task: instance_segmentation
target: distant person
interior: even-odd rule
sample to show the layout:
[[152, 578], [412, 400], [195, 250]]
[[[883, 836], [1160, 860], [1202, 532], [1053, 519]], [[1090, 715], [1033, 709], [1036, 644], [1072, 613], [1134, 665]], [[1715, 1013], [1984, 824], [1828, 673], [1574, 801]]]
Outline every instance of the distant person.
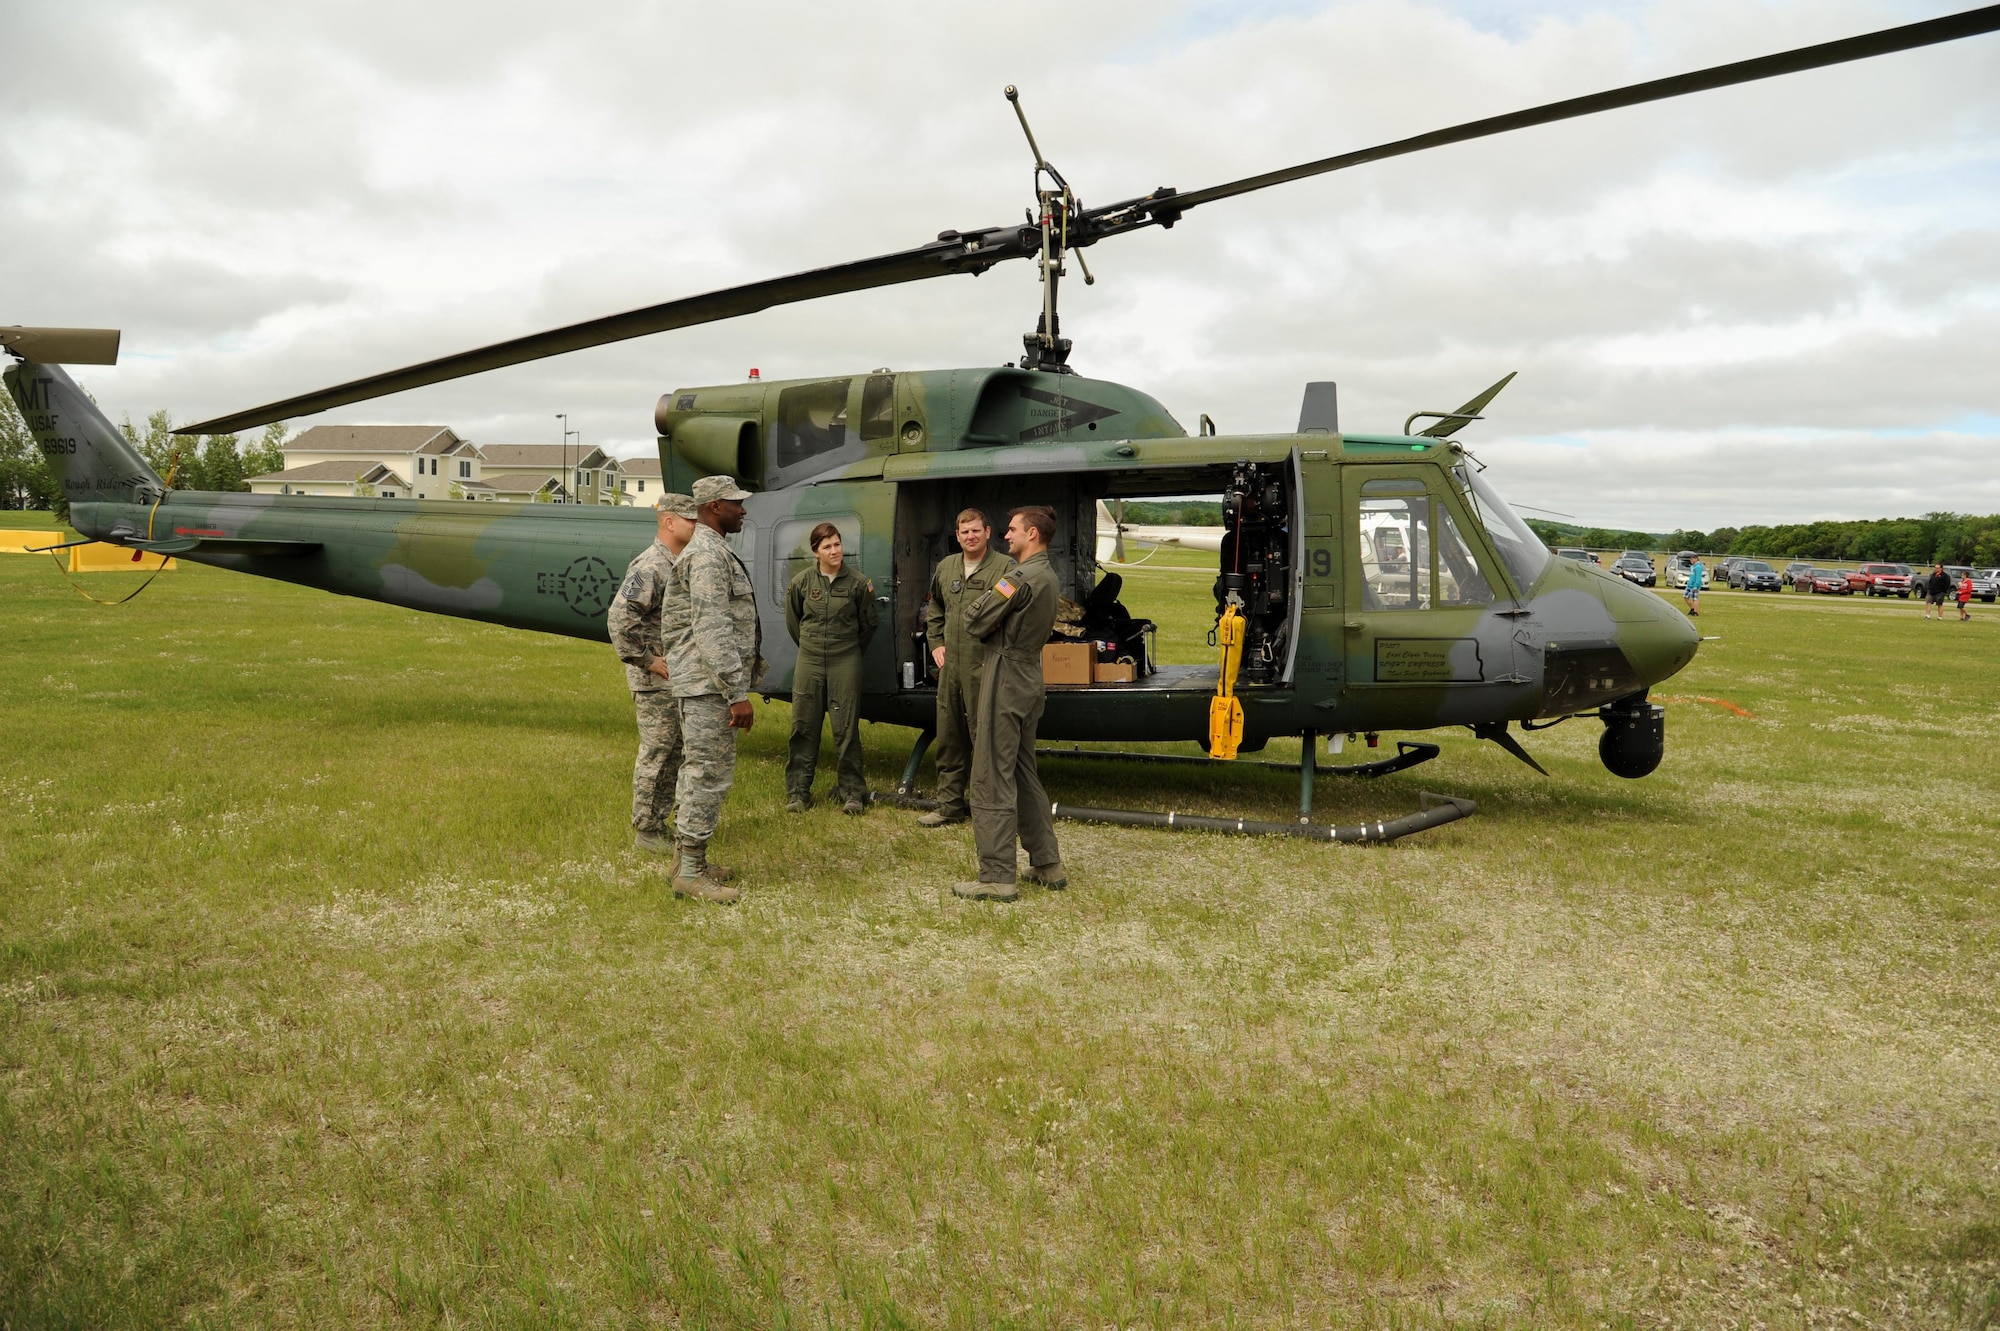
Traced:
[[1959, 581], [1956, 591], [1956, 596], [1960, 622], [1969, 622], [1971, 618], [1969, 611], [1969, 604], [1973, 595], [1973, 581], [1969, 570]]
[[706, 859], [706, 847], [716, 831], [723, 802], [734, 781], [738, 731], [749, 731], [755, 718], [749, 694], [762, 678], [761, 632], [752, 578], [725, 538], [742, 530], [748, 494], [730, 476], [709, 476], [694, 482], [693, 493], [699, 524], [675, 564], [663, 621], [684, 623], [675, 640], [666, 644], [670, 682], [681, 709], [684, 756], [676, 794], [677, 864], [671, 881], [676, 894], [725, 903], [738, 900], [738, 888], [715, 881]]
[[1047, 798], [1038, 776], [1035, 746], [1046, 697], [1041, 658], [1059, 607], [1060, 584], [1046, 551], [1057, 531], [1054, 510], [1037, 504], [1012, 511], [1006, 540], [1019, 563], [966, 610], [966, 630], [985, 645], [985, 661], [976, 727], [970, 800], [978, 862], [978, 880], [954, 884], [953, 893], [963, 898], [1011, 901], [1018, 897], [1016, 842], [1029, 853], [1028, 878], [1053, 890], [1067, 887]]
[[964, 821], [971, 815], [966, 793], [973, 758], [985, 647], [965, 629], [965, 611], [1016, 565], [1010, 554], [990, 548], [991, 530], [987, 516], [978, 508], [966, 508], [957, 515], [955, 535], [961, 552], [941, 559], [934, 572], [926, 605], [926, 642], [938, 673], [935, 732], [936, 737], [937, 807], [917, 818], [922, 827], [939, 827]]
[[1699, 599], [1706, 580], [1706, 568], [1702, 559], [1696, 558], [1689, 568], [1683, 591], [1686, 612], [1691, 616], [1698, 616]]
[[816, 562], [791, 578], [786, 595], [786, 625], [799, 650], [792, 691], [793, 717], [786, 770], [787, 812], [802, 813], [809, 807], [821, 742], [823, 717], [832, 724], [838, 789], [845, 815], [863, 815], [867, 799], [859, 719], [863, 656], [878, 627], [879, 614], [872, 582], [845, 565], [843, 539], [833, 522], [821, 522], [809, 533], [808, 546]]
[[697, 511], [691, 497], [676, 493], [663, 496], [658, 503], [656, 539], [633, 559], [607, 613], [607, 626], [614, 650], [624, 664], [636, 711], [640, 742], [634, 770], [632, 820], [636, 848], [644, 852], [668, 857], [675, 852], [669, 827], [683, 755], [680, 707], [670, 687], [664, 640], [677, 637], [682, 625], [663, 625], [663, 609], [675, 562], [694, 532]]
[[1926, 605], [1924, 616], [1928, 620], [1934, 616], [1941, 623], [1943, 615], [1943, 609], [1952, 589], [1952, 582], [1940, 563], [1935, 565], [1925, 581]]

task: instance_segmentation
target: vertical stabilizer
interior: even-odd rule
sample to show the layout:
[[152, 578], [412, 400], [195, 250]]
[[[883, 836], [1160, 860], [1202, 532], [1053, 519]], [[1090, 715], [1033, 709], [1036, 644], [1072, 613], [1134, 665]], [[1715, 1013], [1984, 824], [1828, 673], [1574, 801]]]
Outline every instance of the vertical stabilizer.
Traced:
[[164, 491], [163, 483], [130, 443], [60, 366], [23, 360], [5, 371], [5, 383], [71, 506], [95, 502], [150, 503]]

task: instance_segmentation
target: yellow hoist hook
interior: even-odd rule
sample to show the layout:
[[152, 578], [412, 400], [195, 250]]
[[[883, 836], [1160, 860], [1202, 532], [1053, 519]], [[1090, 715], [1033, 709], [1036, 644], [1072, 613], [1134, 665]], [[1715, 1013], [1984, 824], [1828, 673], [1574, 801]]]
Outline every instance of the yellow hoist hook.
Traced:
[[1244, 714], [1240, 700], [1233, 694], [1242, 658], [1245, 623], [1240, 607], [1232, 601], [1226, 606], [1218, 621], [1216, 635], [1221, 651], [1217, 692], [1210, 709], [1208, 751], [1213, 759], [1233, 760], [1243, 739]]

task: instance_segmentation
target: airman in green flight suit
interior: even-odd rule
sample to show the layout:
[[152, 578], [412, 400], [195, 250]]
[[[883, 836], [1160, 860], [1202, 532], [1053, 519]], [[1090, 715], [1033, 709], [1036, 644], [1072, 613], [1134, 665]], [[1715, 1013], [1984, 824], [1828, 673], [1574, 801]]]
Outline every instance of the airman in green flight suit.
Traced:
[[1016, 564], [1006, 552], [990, 548], [991, 528], [985, 514], [969, 507], [957, 516], [956, 537], [962, 553], [947, 556], [936, 566], [926, 607], [926, 640], [939, 673], [936, 712], [937, 808], [917, 819], [921, 826], [936, 827], [964, 821], [970, 815], [966, 789], [972, 763], [985, 647], [965, 629], [965, 610]]
[[836, 755], [838, 791], [847, 815], [865, 813], [867, 793], [859, 728], [863, 656], [878, 626], [879, 616], [873, 582], [845, 566], [843, 540], [834, 523], [822, 522], [812, 529], [807, 544], [816, 562], [791, 578], [786, 595], [786, 625], [799, 649], [792, 690], [793, 720], [786, 773], [788, 812], [802, 812], [810, 806], [812, 784], [819, 754], [823, 717], [831, 721]]
[[1057, 614], [1061, 586], [1046, 551], [1057, 530], [1054, 511], [1044, 505], [1014, 509], [1007, 534], [1008, 545], [1021, 562], [966, 610], [966, 632], [982, 640], [986, 654], [979, 704], [970, 801], [979, 864], [977, 881], [955, 883], [954, 894], [964, 898], [1012, 901], [1018, 897], [1016, 843], [1028, 852], [1028, 879], [1055, 890], [1068, 886], [1052, 822], [1050, 803], [1039, 780], [1035, 750], [1037, 730], [1047, 700], [1041, 658]]

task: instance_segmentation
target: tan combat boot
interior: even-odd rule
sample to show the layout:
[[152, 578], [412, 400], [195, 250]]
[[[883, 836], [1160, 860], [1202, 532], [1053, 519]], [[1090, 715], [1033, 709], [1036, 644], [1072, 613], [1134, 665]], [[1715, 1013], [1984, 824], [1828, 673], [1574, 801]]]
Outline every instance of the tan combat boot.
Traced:
[[1018, 886], [1014, 881], [1000, 882], [957, 882], [952, 889], [954, 895], [962, 899], [1010, 902], [1017, 900], [1019, 896]]
[[669, 837], [654, 831], [635, 831], [634, 848], [643, 853], [666, 857], [670, 857], [677, 853], [676, 843]]
[[1026, 880], [1040, 885], [1051, 891], [1064, 890], [1068, 885], [1066, 873], [1060, 861], [1042, 866], [1030, 866], [1022, 875]]
[[705, 859], [705, 843], [682, 841], [680, 845], [677, 865], [671, 882], [676, 896], [691, 897], [722, 904], [734, 903], [740, 898], [740, 890], [724, 884], [712, 876]]
[[969, 821], [969, 812], [960, 810], [948, 810], [940, 808], [922, 814], [917, 820], [918, 825], [927, 828], [935, 828]]

